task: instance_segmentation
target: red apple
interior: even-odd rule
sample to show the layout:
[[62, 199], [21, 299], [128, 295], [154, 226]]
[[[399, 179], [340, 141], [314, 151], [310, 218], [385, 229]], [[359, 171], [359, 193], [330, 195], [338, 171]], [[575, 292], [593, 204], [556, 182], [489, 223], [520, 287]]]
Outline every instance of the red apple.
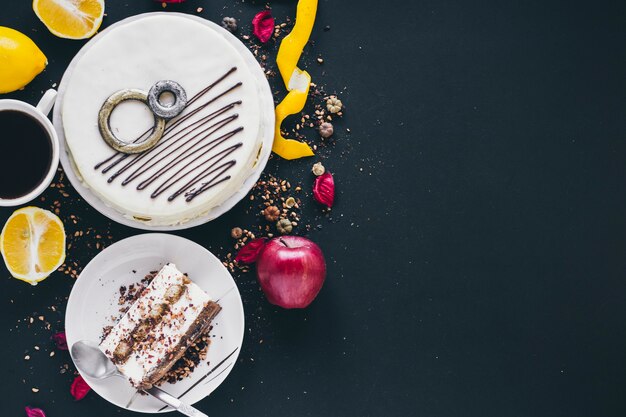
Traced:
[[262, 289], [270, 303], [289, 309], [294, 308], [305, 308], [314, 300], [322, 287], [326, 276], [326, 265], [322, 251], [315, 243], [303, 237], [293, 236], [283, 236], [271, 240], [267, 242], [257, 261], [257, 275]]

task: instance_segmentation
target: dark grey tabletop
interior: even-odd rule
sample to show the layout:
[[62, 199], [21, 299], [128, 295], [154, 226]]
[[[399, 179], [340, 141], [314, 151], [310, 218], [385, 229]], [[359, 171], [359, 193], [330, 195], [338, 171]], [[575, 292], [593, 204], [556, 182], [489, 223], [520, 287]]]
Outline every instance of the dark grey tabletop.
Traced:
[[[338, 195], [336, 208], [328, 216], [310, 202], [302, 214], [313, 227], [307, 235], [322, 246], [328, 261], [328, 279], [317, 300], [305, 311], [285, 311], [268, 304], [251, 273], [235, 273], [246, 311], [246, 335], [239, 362], [223, 385], [198, 406], [212, 416], [622, 416], [626, 414], [626, 255], [626, 48], [626, 5], [622, 2], [584, 2], [341, 1], [321, 0], [316, 26], [303, 64], [326, 91], [339, 93], [347, 108], [334, 144], [320, 151], [318, 158], [335, 173]], [[1, 270], [0, 319], [4, 393], [0, 408], [5, 416], [21, 416], [25, 405], [44, 408], [49, 417], [136, 415], [113, 406], [93, 393], [76, 403], [68, 393], [74, 370], [66, 351], [52, 356], [51, 332], [62, 329], [65, 303], [74, 279], [58, 272], [33, 289]], [[51, 35], [35, 16], [28, 1], [2, 1], [0, 25], [19, 29], [33, 38], [50, 60], [47, 69], [22, 91], [2, 96], [35, 102], [46, 89], [59, 82], [68, 63], [85, 42], [60, 39]], [[48, 190], [38, 205], [52, 209], [57, 199], [69, 234], [90, 228], [116, 240], [141, 232], [112, 223], [89, 207], [68, 184], [65, 197], [56, 189]], [[229, 231], [256, 218], [247, 200], [215, 222], [180, 233], [222, 256], [233, 246]], [[266, 2], [223, 0], [188, 0], [184, 5], [168, 6], [165, 11], [184, 11], [219, 22], [224, 15], [240, 19], [241, 35], [250, 33], [249, 20]], [[152, 0], [108, 0], [103, 28], [130, 15], [164, 9]], [[312, 159], [288, 162], [272, 157], [266, 171], [310, 188]], [[98, 251], [90, 235], [76, 237], [67, 259], [81, 269]], [[295, 1], [270, 1], [278, 22], [294, 15]], [[0, 218], [2, 224], [12, 211], [2, 208]], [[264, 47], [273, 58], [275, 43]], [[311, 130], [310, 141], [320, 141]]]

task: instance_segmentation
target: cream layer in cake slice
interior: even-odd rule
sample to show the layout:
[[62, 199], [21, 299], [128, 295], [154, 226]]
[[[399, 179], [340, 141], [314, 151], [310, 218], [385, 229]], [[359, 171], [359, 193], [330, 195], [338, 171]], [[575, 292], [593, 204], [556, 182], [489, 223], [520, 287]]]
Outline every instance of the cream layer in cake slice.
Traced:
[[212, 319], [220, 312], [221, 307], [211, 300], [210, 296], [178, 270], [174, 264], [169, 263], [162, 268], [125, 314], [106, 336], [100, 345], [101, 350], [112, 360], [122, 374], [126, 376], [134, 387], [144, 389], [148, 388], [161, 379], [194, 341], [209, 328]]
[[[255, 166], [262, 143], [261, 130], [262, 114], [273, 114], [273, 109], [261, 109], [261, 88], [241, 55], [220, 33], [204, 24], [179, 15], [158, 14], [148, 16], [113, 27], [94, 39], [84, 54], [76, 59], [61, 105], [61, 111], [69, 158], [83, 184], [89, 188], [106, 204], [127, 217], [156, 226], [180, 224], [203, 215], [222, 203], [239, 190]], [[165, 135], [155, 148], [138, 155], [117, 154], [103, 141], [98, 128], [98, 113], [105, 100], [114, 92], [131, 88], [147, 91], [158, 80], [172, 80], [178, 82], [186, 91], [190, 103], [181, 115], [167, 123]], [[147, 135], [153, 124], [153, 115], [145, 104], [128, 100], [119, 105], [112, 113], [111, 126], [115, 134], [123, 140], [132, 141]]]

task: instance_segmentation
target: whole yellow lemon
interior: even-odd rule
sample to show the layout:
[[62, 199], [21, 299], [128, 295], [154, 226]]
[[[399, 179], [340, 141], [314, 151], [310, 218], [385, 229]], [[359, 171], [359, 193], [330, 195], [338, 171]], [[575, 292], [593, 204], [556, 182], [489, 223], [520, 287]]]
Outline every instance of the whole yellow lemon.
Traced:
[[0, 93], [8, 93], [22, 88], [29, 83], [40, 73], [44, 70], [47, 64], [47, 58], [37, 46], [29, 37], [18, 31], [10, 28], [0, 26]]

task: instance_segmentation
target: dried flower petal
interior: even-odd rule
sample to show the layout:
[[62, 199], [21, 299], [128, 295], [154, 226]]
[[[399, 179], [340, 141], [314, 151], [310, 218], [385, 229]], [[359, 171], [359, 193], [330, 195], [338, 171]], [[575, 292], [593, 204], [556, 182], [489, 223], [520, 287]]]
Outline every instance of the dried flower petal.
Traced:
[[253, 239], [240, 249], [235, 258], [236, 262], [247, 264], [251, 264], [255, 262], [265, 245], [267, 238], [260, 238], [256, 239]]
[[79, 374], [74, 380], [71, 386], [70, 391], [71, 395], [73, 396], [76, 401], [83, 399], [91, 389], [85, 380]]
[[25, 406], [25, 410], [27, 417], [46, 417], [46, 416], [43, 410], [38, 408], [31, 408], [27, 406], [26, 408]]
[[231, 237], [235, 239], [238, 239], [242, 237], [243, 233], [242, 229], [238, 227], [234, 227], [231, 231]]
[[51, 337], [54, 342], [55, 342], [57, 349], [62, 350], [68, 350], [68, 347], [65, 332], [59, 332], [55, 334]]
[[333, 176], [328, 172], [327, 172], [322, 175], [318, 176], [315, 180], [313, 188], [313, 195], [316, 201], [330, 208], [333, 206], [335, 193], [335, 188]]
[[269, 40], [272, 35], [274, 31], [274, 19], [271, 14], [271, 10], [265, 10], [256, 14], [252, 20], [253, 30], [254, 35], [263, 43], [265, 43]]

